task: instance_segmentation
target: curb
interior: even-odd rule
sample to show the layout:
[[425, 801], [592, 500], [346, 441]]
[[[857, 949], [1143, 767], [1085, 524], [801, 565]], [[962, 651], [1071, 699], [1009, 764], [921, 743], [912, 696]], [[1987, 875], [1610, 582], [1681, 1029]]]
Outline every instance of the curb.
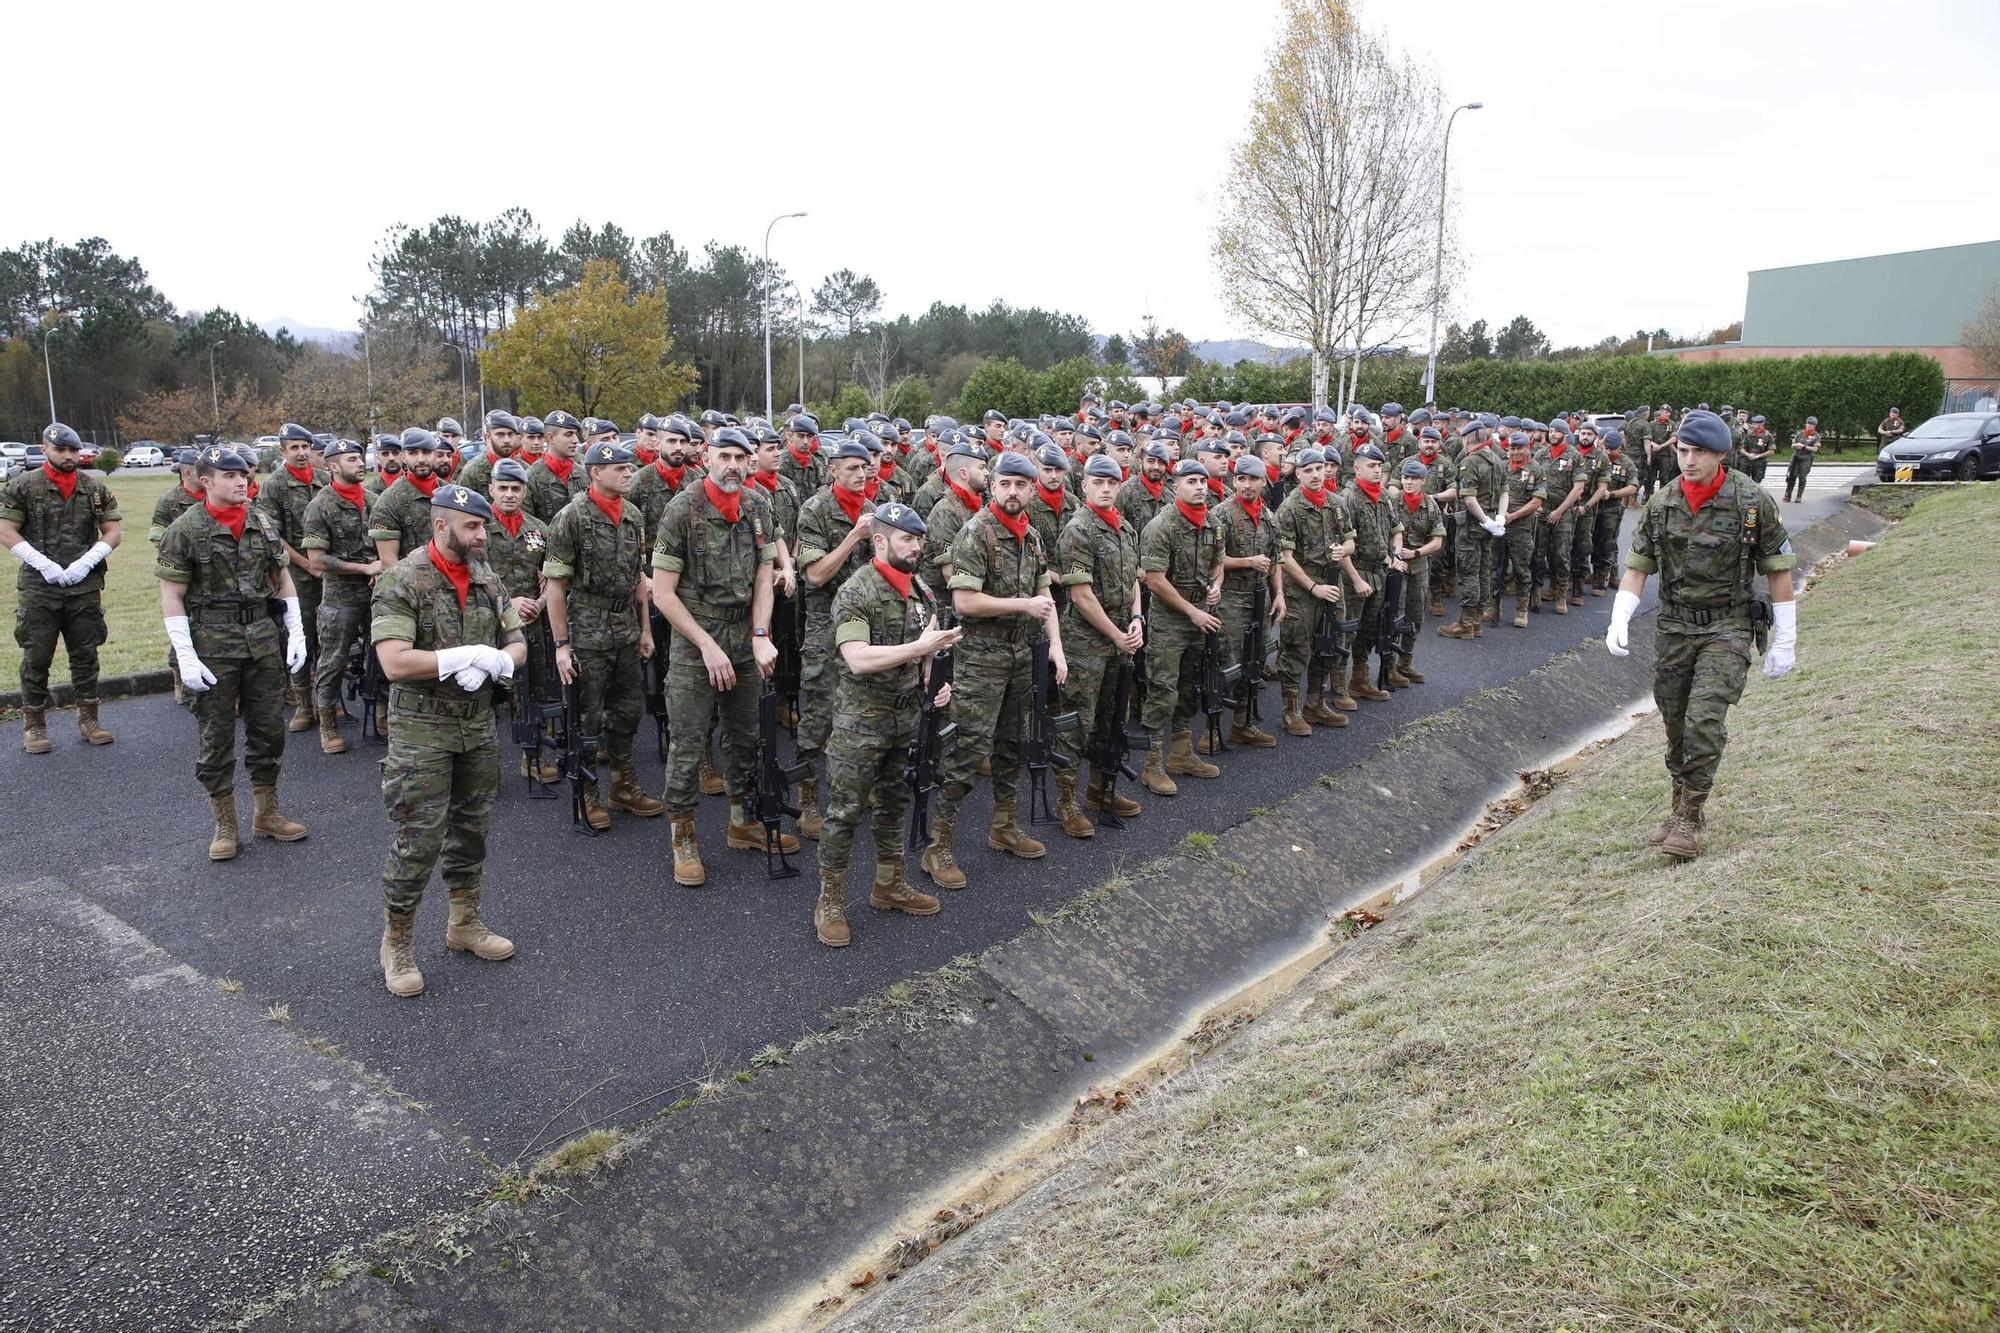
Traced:
[[[133, 674], [99, 678], [98, 699], [105, 701], [169, 692], [172, 688], [173, 676], [169, 670], [163, 668]], [[73, 707], [75, 700], [74, 686], [67, 681], [50, 686], [51, 707], [60, 709]], [[0, 710], [19, 710], [23, 705], [23, 692], [17, 689], [0, 691]]]

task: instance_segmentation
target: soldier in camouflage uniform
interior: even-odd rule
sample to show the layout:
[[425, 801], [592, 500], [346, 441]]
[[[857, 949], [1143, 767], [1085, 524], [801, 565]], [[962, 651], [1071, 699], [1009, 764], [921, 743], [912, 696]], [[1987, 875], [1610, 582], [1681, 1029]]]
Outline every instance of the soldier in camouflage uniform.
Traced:
[[1340, 496], [1344, 516], [1343, 543], [1352, 543], [1348, 554], [1339, 561], [1345, 578], [1342, 601], [1348, 619], [1359, 621], [1350, 650], [1351, 663], [1345, 690], [1332, 704], [1352, 711], [1356, 699], [1380, 702], [1392, 697], [1373, 683], [1369, 670], [1369, 658], [1387, 627], [1386, 574], [1403, 534], [1401, 503], [1386, 484], [1384, 459], [1376, 444], [1359, 444], [1351, 454], [1355, 478]]
[[697, 489], [705, 474], [702, 468], [689, 462], [689, 449], [694, 427], [685, 417], [674, 416], [664, 423], [659, 431], [660, 451], [658, 458], [636, 474], [628, 500], [642, 511], [648, 550], [657, 538], [659, 519], [671, 501], [688, 489]]
[[546, 435], [546, 453], [529, 468], [527, 510], [545, 523], [553, 524], [558, 514], [577, 496], [589, 487], [587, 471], [578, 465], [577, 453], [583, 425], [569, 412], [557, 410], [543, 418]]
[[[1242, 662], [1244, 645], [1259, 587], [1265, 589], [1264, 624], [1282, 623], [1286, 609], [1281, 566], [1282, 544], [1274, 512], [1267, 512], [1264, 499], [1267, 472], [1261, 459], [1246, 453], [1232, 463], [1232, 494], [1227, 501], [1211, 509], [1210, 522], [1220, 526], [1224, 542], [1223, 595], [1218, 607], [1222, 625], [1222, 660], [1225, 670]], [[1271, 748], [1277, 744], [1274, 736], [1253, 724], [1249, 717], [1248, 697], [1235, 711], [1228, 741], [1254, 748]], [[1210, 754], [1209, 738], [1205, 732], [1196, 748], [1201, 754]]]
[[804, 579], [801, 595], [804, 612], [801, 682], [802, 715], [797, 734], [796, 760], [811, 767], [799, 784], [800, 833], [817, 840], [823, 823], [818, 806], [818, 764], [833, 722], [833, 682], [829, 674], [833, 650], [831, 608], [840, 585], [870, 559], [869, 525], [874, 506], [864, 492], [872, 462], [867, 447], [852, 437], [842, 442], [831, 463], [830, 484], [807, 499], [800, 509], [796, 563]]
[[164, 537], [167, 529], [187, 509], [201, 503], [204, 493], [199, 480], [199, 452], [191, 447], [178, 450], [176, 461], [180, 484], [164, 493], [157, 502], [152, 513], [148, 537], [156, 552]]
[[990, 480], [983, 446], [956, 438], [947, 448], [945, 460], [937, 478], [941, 495], [926, 515], [926, 533], [918, 572], [926, 587], [938, 594], [947, 587], [951, 549], [961, 528], [983, 509]]
[[[871, 806], [875, 851], [870, 907], [922, 917], [937, 914], [940, 900], [909, 885], [904, 874], [904, 826], [909, 796], [902, 777], [918, 722], [920, 697], [936, 652], [958, 644], [963, 630], [938, 628], [935, 601], [914, 576], [926, 531], [921, 517], [905, 504], [880, 505], [870, 526], [873, 559], [842, 583], [831, 608], [835, 654], [832, 670], [834, 726], [826, 747], [828, 808], [820, 840], [821, 890], [812, 915], [818, 940], [829, 947], [846, 947], [852, 935], [845, 914], [845, 887], [854, 832]], [[931, 703], [940, 710], [951, 705], [951, 685], [940, 685]]]
[[323, 588], [314, 628], [319, 648], [312, 686], [323, 754], [340, 754], [350, 747], [339, 731], [342, 679], [359, 638], [363, 652], [374, 577], [384, 570], [369, 534], [369, 513], [375, 501], [362, 486], [363, 456], [359, 443], [337, 440], [325, 449], [330, 482], [314, 496], [302, 519], [302, 545]]
[[1749, 417], [1744, 440], [1741, 447], [1742, 470], [1761, 485], [1765, 478], [1769, 461], [1776, 448], [1776, 436], [1769, 431], [1766, 416], [1760, 414]]
[[[1518, 594], [1513, 627], [1527, 628], [1530, 610], [1539, 598], [1532, 564], [1541, 524], [1537, 518], [1549, 505], [1550, 486], [1546, 467], [1534, 457], [1527, 433], [1516, 430], [1509, 438], [1509, 456], [1506, 488], [1507, 506], [1505, 539], [1508, 549], [1508, 585]], [[1498, 624], [1500, 600], [1507, 590], [1496, 587], [1488, 622]]]
[[513, 677], [526, 658], [520, 620], [483, 553], [493, 511], [487, 499], [462, 484], [446, 483], [432, 497], [433, 536], [382, 576], [373, 598], [370, 638], [392, 688], [389, 750], [382, 764], [382, 793], [395, 833], [383, 870], [384, 930], [378, 954], [387, 990], [400, 998], [421, 994], [425, 983], [414, 959], [414, 918], [434, 867], [449, 893], [446, 945], [489, 961], [513, 957], [514, 944], [489, 930], [479, 913], [490, 809], [500, 790], [499, 745], [494, 706], [497, 686]]
[[1041, 439], [1049, 442], [1035, 446], [1034, 457], [1038, 472], [1037, 486], [1027, 508], [1031, 522], [1042, 542], [1043, 549], [1053, 557], [1058, 548], [1062, 532], [1076, 515], [1079, 507], [1076, 495], [1069, 488], [1069, 459], [1045, 434]]
[[[1173, 447], [1163, 442], [1149, 441], [1140, 452], [1138, 468], [1121, 486], [1115, 501], [1125, 524], [1140, 535], [1157, 515], [1172, 504], [1168, 481], [1168, 472], [1177, 460]], [[1122, 432], [1113, 432], [1112, 445], [1116, 445]], [[1124, 441], [1129, 447], [1129, 435]]]
[[547, 434], [546, 427], [541, 419], [533, 416], [521, 416], [520, 420], [520, 448], [516, 456], [525, 469], [529, 469], [545, 455]]
[[1804, 501], [1806, 493], [1807, 479], [1822, 444], [1816, 417], [1808, 416], [1803, 426], [1793, 437], [1783, 498], [1785, 502]]
[[1439, 627], [1440, 636], [1467, 640], [1481, 636], [1489, 602], [1497, 602], [1499, 591], [1493, 587], [1493, 541], [1504, 532], [1501, 508], [1509, 462], [1494, 450], [1489, 439], [1496, 423], [1488, 416], [1466, 423], [1463, 454], [1458, 461], [1458, 504], [1464, 508], [1457, 521], [1456, 567], [1461, 599], [1459, 618], [1452, 624]]
[[779, 471], [784, 449], [782, 438], [774, 429], [767, 426], [758, 429], [754, 439], [754, 466], [746, 484], [750, 494], [767, 508], [770, 530], [779, 552], [777, 592], [788, 597], [795, 589], [795, 580], [788, 581], [784, 576], [793, 568], [790, 548], [796, 539], [798, 513], [803, 500], [794, 484]]
[[18, 577], [14, 633], [22, 652], [23, 748], [28, 754], [45, 754], [54, 749], [46, 734], [46, 711], [50, 703], [49, 674], [58, 640], [66, 647], [81, 736], [92, 745], [112, 744], [114, 737], [98, 723], [99, 646], [108, 638], [101, 598], [106, 576], [103, 564], [122, 539], [122, 523], [116, 500], [105, 482], [80, 472], [81, 440], [70, 427], [56, 422], [42, 430], [43, 468], [13, 476], [0, 491], [0, 540], [23, 565]]
[[1550, 428], [1548, 453], [1537, 462], [1544, 474], [1546, 496], [1535, 530], [1535, 543], [1546, 562], [1550, 589], [1554, 598], [1554, 613], [1568, 615], [1572, 578], [1571, 562], [1578, 508], [1589, 493], [1590, 471], [1575, 447], [1570, 433], [1558, 424]]
[[1600, 483], [1601, 495], [1593, 518], [1592, 593], [1601, 595], [1618, 563], [1618, 539], [1625, 506], [1636, 496], [1640, 481], [1638, 467], [1625, 455], [1623, 432], [1610, 428], [1603, 439], [1604, 465]]
[[[1575, 431], [1575, 443], [1578, 476], [1584, 488], [1575, 508], [1571, 551], [1569, 601], [1580, 604], [1586, 595], [1585, 590], [1590, 581], [1596, 508], [1601, 495], [1607, 456], [1593, 427], [1586, 423]], [[1588, 595], [1601, 596], [1601, 591], [1593, 589]]]
[[1199, 460], [1181, 459], [1173, 465], [1173, 504], [1161, 511], [1141, 534], [1141, 577], [1151, 594], [1147, 623], [1148, 689], [1141, 722], [1153, 739], [1141, 781], [1154, 795], [1171, 796], [1178, 794], [1172, 775], [1217, 778], [1221, 769], [1195, 755], [1189, 730], [1205, 635], [1223, 628], [1216, 610], [1222, 595], [1224, 537], [1209, 513], [1209, 476]]
[[456, 482], [482, 495], [487, 494], [494, 469], [500, 461], [516, 457], [520, 446], [519, 421], [511, 413], [493, 408], [486, 413], [484, 421], [484, 436], [485, 452], [464, 466], [455, 476]]
[[[547, 679], [554, 649], [546, 615], [546, 597], [541, 574], [549, 543], [549, 527], [525, 510], [528, 470], [518, 457], [502, 457], [492, 468], [486, 491], [494, 512], [493, 521], [486, 526], [486, 559], [522, 623], [529, 671], [515, 684], [515, 690], [534, 689]], [[549, 785], [561, 778], [557, 765], [540, 752], [532, 759], [524, 753], [519, 762], [520, 775]]]
[[882, 444], [882, 452], [877, 461], [877, 478], [878, 490], [874, 498], [878, 505], [896, 501], [907, 503], [913, 499], [918, 489], [917, 483], [909, 471], [903, 466], [902, 435], [892, 423], [883, 423], [874, 433]]
[[970, 791], [982, 761], [990, 757], [995, 802], [987, 846], [1026, 860], [1046, 855], [1046, 847], [1020, 829], [1016, 799], [1021, 769], [1020, 745], [1031, 701], [1034, 640], [1047, 633], [1049, 666], [1057, 686], [1067, 678], [1059, 619], [1050, 592], [1054, 579], [1050, 560], [1026, 511], [1040, 477], [1034, 463], [1022, 454], [1009, 452], [997, 459], [988, 506], [961, 529], [952, 549], [948, 585], [965, 635], [953, 658], [958, 742], [943, 762], [932, 840], [921, 859], [922, 869], [942, 888], [963, 889], [968, 879], [953, 858], [953, 833], [959, 809]]
[[402, 434], [404, 473], [377, 498], [370, 512], [370, 534], [384, 568], [392, 568], [401, 556], [428, 544], [431, 525], [429, 506], [439, 480], [435, 471], [436, 459], [443, 451], [435, 435], [421, 427], [409, 427]]
[[399, 436], [385, 433], [376, 437], [377, 471], [371, 474], [364, 483], [364, 487], [372, 497], [378, 498], [403, 475], [402, 441]]
[[1344, 506], [1326, 487], [1327, 465], [1324, 451], [1313, 445], [1300, 452], [1294, 465], [1295, 485], [1276, 514], [1281, 565], [1293, 588], [1281, 626], [1277, 674], [1280, 683], [1285, 731], [1295, 736], [1311, 735], [1311, 726], [1344, 727], [1349, 723], [1342, 713], [1327, 706], [1322, 692], [1329, 679], [1338, 680], [1343, 658], [1312, 655], [1312, 644], [1322, 616], [1340, 616], [1339, 556], [1344, 553]]
[[[315, 442], [312, 433], [296, 423], [287, 423], [280, 428], [282, 463], [258, 498], [258, 502], [276, 521], [305, 622], [317, 629], [322, 590], [304, 547], [304, 514], [314, 498], [326, 488], [323, 477], [312, 467]], [[308, 635], [308, 662], [294, 677], [287, 692], [294, 711], [288, 729], [294, 733], [311, 729], [315, 718], [311, 693], [315, 639]]]
[[1683, 420], [1678, 433], [1679, 482], [1658, 492], [1641, 515], [1605, 637], [1607, 648], [1618, 657], [1628, 653], [1629, 626], [1649, 574], [1661, 575], [1653, 689], [1667, 734], [1666, 766], [1673, 783], [1673, 809], [1658, 831], [1644, 840], [1679, 861], [1700, 855], [1705, 807], [1727, 739], [1726, 712], [1740, 697], [1755, 649], [1754, 575], [1766, 575], [1775, 632], [1763, 669], [1767, 678], [1781, 678], [1796, 665], [1796, 614], [1791, 576], [1796, 560], [1776, 505], [1754, 480], [1722, 467], [1731, 442], [1726, 426], [1712, 414], [1696, 411]]
[[[253, 835], [287, 842], [305, 838], [306, 828], [278, 812], [276, 790], [285, 738], [281, 709], [287, 674], [299, 670], [306, 658], [305, 631], [277, 525], [267, 512], [247, 505], [250, 461], [227, 447], [211, 446], [201, 452], [206, 500], [177, 519], [162, 542], [157, 567], [166, 633], [199, 724], [200, 748], [195, 774], [209, 794], [216, 824], [208, 852], [213, 861], [235, 857], [239, 840], [234, 796], [235, 732], [239, 712], [244, 725], [243, 761], [251, 777], [254, 801]], [[283, 603], [283, 635], [267, 604], [274, 596]]]
[[1645, 479], [1646, 485], [1641, 497], [1642, 503], [1678, 474], [1673, 443], [1674, 431], [1671, 405], [1663, 403], [1657, 409], [1646, 428]]
[[[1060, 711], [1077, 713], [1079, 728], [1054, 737], [1055, 748], [1070, 764], [1057, 774], [1058, 798], [1056, 812], [1066, 836], [1094, 837], [1095, 827], [1077, 803], [1075, 794], [1085, 746], [1108, 729], [1121, 740], [1125, 719], [1111, 717], [1116, 682], [1108, 681], [1144, 643], [1144, 621], [1139, 593], [1139, 532], [1127, 526], [1114, 501], [1122, 476], [1118, 463], [1100, 453], [1086, 463], [1083, 484], [1084, 504], [1061, 531], [1055, 569], [1068, 597], [1062, 638], [1068, 649], [1069, 676], [1062, 690]], [[1083, 803], [1089, 810], [1104, 811], [1110, 774], [1095, 770]], [[1141, 814], [1140, 803], [1111, 789], [1111, 814], [1123, 819]]]
[[1437, 504], [1444, 523], [1444, 543], [1439, 553], [1429, 563], [1429, 614], [1440, 618], [1444, 615], [1443, 598], [1448, 588], [1454, 590], [1455, 552], [1453, 517], [1458, 510], [1459, 465], [1444, 453], [1441, 433], [1436, 426], [1427, 425], [1419, 428], [1417, 460], [1426, 465], [1423, 492]]
[[802, 412], [793, 416], [786, 425], [786, 453], [779, 465], [780, 474], [792, 483], [803, 503], [829, 484], [830, 472], [828, 460], [821, 455], [819, 447], [819, 423], [811, 414]]
[[1415, 668], [1413, 660], [1416, 638], [1424, 622], [1432, 562], [1445, 543], [1445, 517], [1441, 505], [1425, 490], [1429, 468], [1420, 455], [1406, 459], [1401, 467], [1401, 486], [1398, 491], [1399, 519], [1403, 529], [1398, 557], [1402, 560], [1405, 574], [1401, 612], [1408, 626], [1388, 679], [1397, 688], [1426, 683], [1426, 677]]

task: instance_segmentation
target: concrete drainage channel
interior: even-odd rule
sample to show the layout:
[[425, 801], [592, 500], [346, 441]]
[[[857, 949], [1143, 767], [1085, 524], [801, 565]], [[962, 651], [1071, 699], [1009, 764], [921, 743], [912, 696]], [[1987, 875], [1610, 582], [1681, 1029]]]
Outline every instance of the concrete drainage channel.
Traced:
[[[451, 1261], [398, 1264], [394, 1286], [361, 1272], [290, 1303], [269, 1317], [278, 1326], [723, 1328], [819, 1322], [935, 1249], [1032, 1183], [1037, 1152], [1113, 1115], [1122, 1102], [1254, 1018], [1334, 952], [1339, 936], [1394, 907], [1561, 778], [1563, 761], [1625, 729], [1650, 693], [1651, 618], [1634, 624], [1634, 656], [1620, 661], [1585, 642], [1522, 677], [1417, 722], [1358, 763], [1320, 778], [1275, 809], [1087, 891], [1016, 939], [907, 984], [624, 1140], [615, 1166], [578, 1179], [555, 1197], [491, 1205], [461, 1232]], [[1851, 506], [1795, 538], [1803, 566], [1880, 535], [1887, 523]]]

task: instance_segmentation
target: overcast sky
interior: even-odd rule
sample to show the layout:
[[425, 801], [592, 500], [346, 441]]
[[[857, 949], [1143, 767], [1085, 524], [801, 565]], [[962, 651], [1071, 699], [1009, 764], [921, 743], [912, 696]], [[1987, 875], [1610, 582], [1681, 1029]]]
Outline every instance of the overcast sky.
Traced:
[[[608, 5], [561, 3], [147, 6], [119, 19], [93, 5], [26, 5], [9, 20], [10, 48], [35, 55], [18, 93], [9, 187], [0, 194], [0, 244], [101, 235], [143, 264], [177, 306], [352, 328], [376, 243], [392, 224], [527, 206], [553, 240], [577, 217], [647, 235], [665, 229], [692, 251], [711, 239], [759, 248], [772, 215], [804, 208], [810, 217], [778, 224], [771, 250], [803, 286], [844, 265], [878, 278], [893, 313], [996, 298], [1083, 313], [1097, 332], [1130, 331], [1147, 311], [1199, 340], [1256, 334], [1224, 308], [1207, 254], [1210, 211], [1276, 25], [1277, 0], [1187, 3], [834, 4]], [[1449, 97], [1486, 106], [1459, 116], [1452, 147], [1453, 202], [1470, 269], [1457, 311], [1497, 323], [1526, 312], [1560, 345], [1655, 325], [1695, 333], [1740, 318], [1747, 270], [2000, 237], [1993, 80], [2000, 25], [1996, 0], [1549, 2], [1370, 0], [1362, 20], [1434, 62]]]

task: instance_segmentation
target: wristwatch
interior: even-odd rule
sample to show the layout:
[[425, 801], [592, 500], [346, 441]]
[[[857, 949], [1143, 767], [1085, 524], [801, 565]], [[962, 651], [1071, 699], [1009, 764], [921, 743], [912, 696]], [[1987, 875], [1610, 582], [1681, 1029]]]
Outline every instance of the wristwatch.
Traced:
[[752, 633], [753, 638], [768, 638], [770, 633], [768, 628], [753, 628]]
[[554, 641], [553, 647], [558, 650], [562, 648], [570, 646], [570, 640], [567, 638], [559, 638]]

